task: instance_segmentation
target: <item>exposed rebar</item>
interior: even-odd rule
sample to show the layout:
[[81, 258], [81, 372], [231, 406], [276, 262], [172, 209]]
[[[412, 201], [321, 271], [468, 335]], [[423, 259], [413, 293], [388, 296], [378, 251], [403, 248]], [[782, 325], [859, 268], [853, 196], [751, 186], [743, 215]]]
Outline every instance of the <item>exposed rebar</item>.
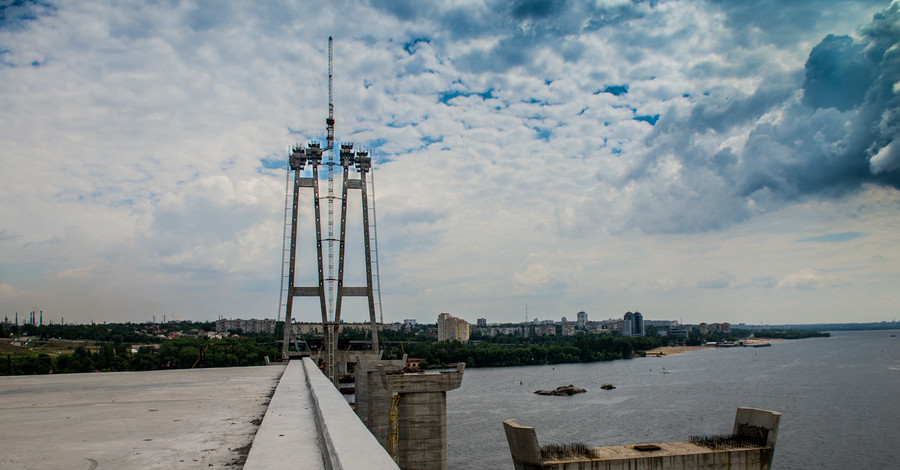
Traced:
[[572, 443], [570, 444], [548, 444], [541, 447], [540, 452], [542, 461], [558, 461], [565, 460], [588, 459], [597, 458], [593, 449], [588, 447], [583, 443]]

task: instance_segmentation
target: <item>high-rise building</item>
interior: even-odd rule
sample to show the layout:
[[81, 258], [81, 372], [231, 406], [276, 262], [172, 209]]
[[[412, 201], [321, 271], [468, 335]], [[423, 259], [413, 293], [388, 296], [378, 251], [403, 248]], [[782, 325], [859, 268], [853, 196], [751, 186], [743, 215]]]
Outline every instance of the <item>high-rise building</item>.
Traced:
[[216, 320], [216, 333], [226, 333], [230, 331], [241, 331], [244, 333], [268, 333], [275, 334], [276, 321], [272, 319], [251, 319], [247, 320], [237, 319], [220, 319]]
[[438, 331], [438, 341], [445, 341], [455, 340], [459, 341], [468, 341], [470, 336], [469, 325], [466, 321], [452, 316], [448, 313], [441, 313], [438, 317], [437, 321]]
[[644, 336], [644, 323], [642, 314], [638, 311], [633, 313], [629, 311], [624, 315], [622, 325], [622, 334], [625, 336]]
[[577, 317], [576, 324], [578, 328], [585, 328], [588, 318], [586, 313], [587, 312], [581, 311], [577, 313]]
[[622, 335], [627, 336], [632, 336], [633, 332], [634, 314], [629, 311], [624, 315], [622, 325]]
[[642, 336], [645, 334], [644, 327], [643, 315], [639, 312], [634, 312], [633, 319], [633, 323], [632, 336]]

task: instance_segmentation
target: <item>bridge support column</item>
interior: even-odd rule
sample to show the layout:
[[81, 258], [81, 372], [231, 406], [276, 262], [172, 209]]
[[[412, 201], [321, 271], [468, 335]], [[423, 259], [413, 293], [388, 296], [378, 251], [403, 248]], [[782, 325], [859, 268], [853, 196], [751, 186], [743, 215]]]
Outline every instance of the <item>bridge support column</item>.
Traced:
[[399, 465], [403, 470], [422, 469], [447, 469], [446, 417], [446, 391], [458, 388], [461, 384], [465, 363], [460, 363], [456, 371], [433, 373], [387, 373], [383, 375], [384, 388], [399, 395], [398, 411]]
[[383, 387], [381, 377], [387, 371], [391, 372], [403, 369], [406, 364], [406, 355], [403, 359], [393, 360], [382, 360], [378, 357], [366, 356], [357, 356], [355, 376], [356, 380], [356, 411], [361, 420], [384, 448], [388, 449], [389, 418], [392, 401], [392, 393]]

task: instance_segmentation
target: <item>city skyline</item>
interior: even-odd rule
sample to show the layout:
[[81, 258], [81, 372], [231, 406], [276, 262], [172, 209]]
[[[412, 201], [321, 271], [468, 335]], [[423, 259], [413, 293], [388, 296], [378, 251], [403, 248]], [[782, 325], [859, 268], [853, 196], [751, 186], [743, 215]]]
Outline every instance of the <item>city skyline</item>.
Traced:
[[[143, 321], [155, 316], [210, 322], [221, 316], [275, 318], [279, 303], [287, 149], [310, 138], [324, 142], [327, 110], [327, 38], [334, 35], [335, 139], [372, 151], [384, 322], [431, 321], [442, 311], [467, 320], [483, 317], [514, 323], [529, 315], [555, 319], [584, 310], [593, 318], [639, 310], [646, 318], [757, 324], [792, 324], [891, 321], [900, 301], [900, 120], [900, 5], [897, 1], [761, 2], [716, 1], [484, 2], [302, 3], [179, 2], [127, 5], [93, 0], [81, 2], [19, 2], [0, 8], [0, 162], [0, 317], [43, 310], [44, 317], [73, 323]], [[349, 284], [362, 279], [361, 245], [351, 203], [347, 266]], [[307, 285], [315, 265], [303, 243], [297, 285]], [[365, 309], [348, 301], [342, 319], [365, 322]], [[297, 321], [320, 320], [319, 310], [302, 304]]]

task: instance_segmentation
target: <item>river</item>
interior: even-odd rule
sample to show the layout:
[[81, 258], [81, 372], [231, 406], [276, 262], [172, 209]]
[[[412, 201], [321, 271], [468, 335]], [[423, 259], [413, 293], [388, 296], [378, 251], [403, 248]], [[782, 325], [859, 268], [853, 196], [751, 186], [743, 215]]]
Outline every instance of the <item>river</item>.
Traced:
[[[832, 337], [773, 342], [771, 347], [707, 349], [672, 356], [580, 364], [466, 369], [461, 388], [447, 394], [448, 467], [452, 469], [488, 469], [513, 468], [501, 421], [515, 417], [520, 424], [535, 427], [540, 444], [581, 442], [593, 446], [685, 441], [690, 435], [730, 433], [737, 407], [750, 406], [782, 412], [773, 465], [777, 469], [847, 468], [900, 469], [900, 334], [896, 331], [833, 332]], [[534, 395], [536, 389], [551, 389], [568, 383], [587, 389], [587, 393], [566, 397]], [[599, 388], [604, 383], [613, 383], [617, 389], [606, 391]]]

